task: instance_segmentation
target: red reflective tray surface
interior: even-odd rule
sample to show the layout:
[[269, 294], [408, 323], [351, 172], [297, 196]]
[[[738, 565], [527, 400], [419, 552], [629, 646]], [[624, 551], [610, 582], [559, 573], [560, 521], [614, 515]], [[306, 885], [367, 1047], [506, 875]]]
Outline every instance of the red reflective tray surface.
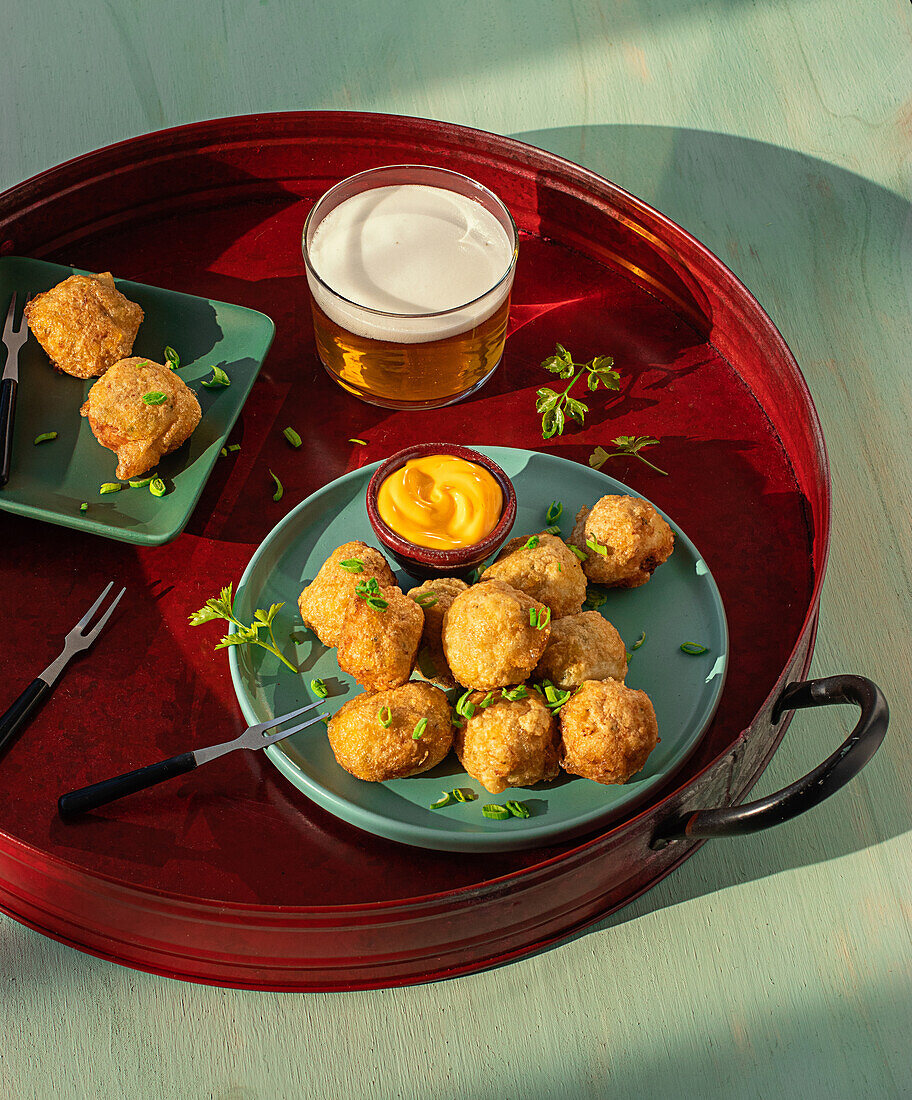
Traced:
[[[26, 254], [249, 306], [274, 318], [277, 338], [232, 436], [242, 449], [217, 465], [185, 533], [164, 548], [137, 548], [3, 514], [1, 596], [18, 641], [0, 654], [4, 692], [12, 699], [57, 654], [62, 635], [109, 578], [128, 586], [121, 610], [89, 656], [77, 662], [0, 767], [0, 907], [26, 923], [90, 951], [172, 976], [261, 988], [321, 989], [393, 984], [456, 973], [520, 954], [587, 923], [646, 889], [694, 849], [680, 844], [659, 855], [647, 847], [653, 826], [675, 806], [729, 802], [749, 789], [782, 736], [762, 717], [776, 685], [807, 666], [828, 538], [828, 481], [817, 419], [793, 359], [768, 319], [721, 264], [676, 226], [611, 184], [545, 153], [503, 138], [423, 120], [335, 113], [272, 115], [204, 123], [123, 143], [47, 172], [0, 197], [0, 252]], [[212, 651], [219, 627], [189, 628], [186, 616], [243, 570], [257, 544], [290, 507], [337, 475], [422, 439], [541, 448], [584, 463], [593, 448], [620, 433], [659, 436], [664, 479], [634, 460], [614, 460], [610, 471], [668, 510], [699, 546], [720, 586], [731, 629], [730, 671], [720, 708], [699, 749], [667, 790], [637, 817], [581, 844], [483, 857], [415, 850], [363, 834], [324, 813], [283, 780], [262, 754], [240, 753], [66, 826], [54, 814], [58, 793], [192, 747], [226, 739], [242, 728], [224, 653]], [[363, 405], [329, 382], [315, 357], [299, 240], [305, 214], [322, 190], [345, 175], [375, 165], [416, 160], [458, 168], [495, 190], [510, 208], [522, 233], [510, 335], [501, 369], [479, 395], [461, 405], [426, 413], [391, 412]], [[547, 377], [537, 366], [559, 340], [578, 356], [613, 354], [623, 379], [620, 396], [593, 395], [588, 427], [542, 443], [533, 395]], [[305, 446], [294, 452], [281, 435], [286, 424], [298, 428]], [[270, 467], [285, 483], [285, 499], [273, 504]]]

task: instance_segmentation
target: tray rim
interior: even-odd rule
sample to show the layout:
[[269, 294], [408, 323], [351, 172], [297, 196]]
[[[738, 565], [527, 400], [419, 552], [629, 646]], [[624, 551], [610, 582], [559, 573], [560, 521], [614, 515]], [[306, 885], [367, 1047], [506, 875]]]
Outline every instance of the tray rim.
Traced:
[[[443, 121], [377, 112], [317, 112], [258, 112], [187, 124], [129, 138], [50, 167], [0, 194], [0, 227], [8, 213], [9, 202], [17, 196], [27, 201], [29, 189], [128, 148], [134, 153], [164, 135], [181, 138], [174, 146], [200, 145], [199, 137], [211, 135], [215, 145], [263, 145], [251, 134], [244, 138], [225, 134], [233, 126], [250, 126], [269, 119], [282, 119], [302, 125], [342, 118], [403, 125], [427, 124], [432, 139], [438, 130], [451, 140], [474, 141], [476, 148], [504, 159], [506, 149], [519, 159], [549, 164], [564, 177], [573, 179], [586, 194], [623, 198], [626, 204], [686, 243], [709, 264], [720, 283], [734, 290], [741, 302], [750, 307], [766, 338], [792, 366], [794, 383], [808, 414], [808, 444], [816, 459], [821, 493], [814, 526], [814, 577], [803, 620], [792, 649], [755, 720], [773, 700], [817, 620], [830, 543], [831, 503], [831, 475], [821, 424], [809, 390], [794, 356], [773, 322], [751, 292], [716, 255], [670, 218], [605, 178], [562, 157], [510, 137]], [[37, 855], [36, 865], [71, 869], [77, 878], [108, 883], [134, 895], [173, 900], [178, 908], [190, 902], [194, 907], [213, 911], [301, 916], [352, 913], [374, 913], [453, 899], [455, 895], [484, 892], [488, 888], [531, 876], [604, 842], [613, 833], [634, 828], [637, 823], [713, 770], [751, 732], [752, 724], [734, 736], [730, 744], [680, 787], [671, 788], [661, 800], [646, 803], [633, 817], [539, 863], [471, 885], [410, 898], [339, 906], [285, 906], [222, 902], [136, 885], [116, 876], [96, 871], [49, 853], [0, 830], [0, 846]], [[696, 844], [684, 849], [664, 873], [674, 868], [696, 848]], [[510, 959], [536, 949], [544, 944], [534, 944], [502, 956]], [[493, 963], [486, 961], [457, 968], [456, 973], [480, 969]], [[789, 721], [781, 722], [769, 756], [775, 751]], [[765, 767], [764, 763], [745, 789], [750, 789]], [[813, 647], [813, 637], [803, 665], [806, 669]], [[49, 930], [45, 933], [67, 943], [66, 938]], [[138, 967], [162, 974], [162, 967]], [[90, 953], [119, 960], [116, 955], [105, 956], [89, 947]], [[171, 151], [155, 159], [166, 159], [175, 154]], [[212, 981], [185, 972], [198, 981]], [[367, 988], [369, 984], [358, 981], [357, 988]], [[406, 983], [383, 981], [384, 986]], [[660, 874], [644, 890], [658, 882]]]

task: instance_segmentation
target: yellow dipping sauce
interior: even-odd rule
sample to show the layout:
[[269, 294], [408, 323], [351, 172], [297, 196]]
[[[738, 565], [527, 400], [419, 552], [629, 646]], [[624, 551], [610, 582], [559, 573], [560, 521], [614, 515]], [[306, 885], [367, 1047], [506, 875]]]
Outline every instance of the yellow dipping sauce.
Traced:
[[382, 482], [378, 492], [377, 505], [381, 519], [396, 533], [413, 544], [434, 549], [447, 550], [474, 545], [486, 537], [497, 526], [503, 507], [503, 493], [496, 479], [482, 466], [451, 455], [437, 454], [412, 459]]

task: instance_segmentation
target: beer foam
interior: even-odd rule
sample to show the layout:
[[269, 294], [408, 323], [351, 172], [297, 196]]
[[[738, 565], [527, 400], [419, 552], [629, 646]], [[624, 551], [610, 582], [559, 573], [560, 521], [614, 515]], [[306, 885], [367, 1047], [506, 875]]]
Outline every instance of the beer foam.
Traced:
[[[309, 286], [319, 307], [333, 321], [354, 334], [371, 339], [410, 343], [442, 339], [469, 330], [492, 315], [509, 295], [512, 278], [501, 280], [510, 266], [513, 252], [512, 240], [495, 216], [473, 199], [443, 188], [414, 184], [379, 187], [351, 196], [329, 212], [313, 233], [309, 249], [310, 263], [326, 286], [321, 286], [308, 270]], [[327, 286], [348, 301], [343, 301], [326, 291]]]

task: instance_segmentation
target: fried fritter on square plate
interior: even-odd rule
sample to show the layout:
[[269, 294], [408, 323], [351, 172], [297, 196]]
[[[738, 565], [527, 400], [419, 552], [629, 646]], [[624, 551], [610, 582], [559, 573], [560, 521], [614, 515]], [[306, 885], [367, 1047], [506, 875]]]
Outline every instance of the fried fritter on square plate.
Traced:
[[142, 358], [130, 358], [114, 363], [92, 387], [79, 413], [88, 419], [92, 430], [101, 445], [115, 452], [118, 460], [115, 476], [121, 480], [137, 477], [153, 468], [162, 456], [175, 450], [189, 438], [201, 419], [200, 405], [193, 391], [168, 367]]
[[360, 780], [378, 782], [419, 774], [437, 765], [449, 752], [453, 736], [449, 704], [445, 694], [433, 685], [417, 681], [374, 694], [362, 694], [345, 703], [330, 720], [328, 731], [330, 745], [340, 766]]
[[346, 608], [338, 641], [337, 657], [340, 668], [351, 675], [368, 691], [378, 691], [399, 686], [409, 679], [416, 660], [425, 614], [416, 602], [403, 594], [398, 587], [378, 588], [376, 597], [365, 599], [355, 596], [351, 598]]
[[607, 586], [632, 588], [645, 584], [657, 567], [669, 557], [673, 550], [674, 536], [672, 529], [651, 504], [643, 499], [625, 495], [605, 495], [591, 508], [584, 507], [577, 513], [575, 525], [567, 542], [587, 555], [582, 567], [589, 580]]
[[553, 620], [579, 612], [586, 597], [586, 577], [577, 557], [560, 538], [545, 531], [534, 536], [513, 538], [507, 543], [493, 563], [482, 575], [483, 580], [497, 578], [518, 589], [551, 608]]
[[577, 692], [565, 703], [560, 712], [561, 737], [560, 746], [560, 765], [568, 772], [605, 784], [622, 784], [642, 769], [658, 741], [658, 728], [653, 706], [645, 692], [632, 689], [613, 679], [600, 681], [585, 681]]
[[553, 624], [548, 645], [535, 670], [536, 679], [548, 679], [559, 688], [573, 691], [586, 680], [599, 680], [611, 678], [623, 681], [627, 673], [626, 647], [615, 627], [595, 610], [564, 617]]
[[[324, 645], [332, 647], [338, 644], [344, 617], [359, 582], [376, 579], [380, 588], [394, 587], [396, 582], [390, 567], [380, 552], [361, 541], [351, 541], [335, 549], [321, 567], [313, 581], [301, 592], [298, 602], [299, 610], [304, 624], [315, 632]], [[341, 562], [347, 562], [348, 568], [342, 566]]]
[[144, 314], [142, 308], [128, 299], [116, 289], [112, 275], [106, 272], [98, 275], [73, 275], [46, 292], [36, 295], [25, 308], [24, 313], [31, 331], [58, 370], [80, 378], [100, 377], [114, 364], [129, 357]]
[[457, 755], [465, 770], [492, 794], [499, 794], [508, 787], [528, 787], [538, 782], [555, 778], [558, 774], [556, 720], [538, 692], [530, 691], [524, 699], [509, 700], [496, 691], [492, 693], [474, 692], [469, 699], [475, 710], [462, 728], [457, 728], [454, 737], [454, 745]]

